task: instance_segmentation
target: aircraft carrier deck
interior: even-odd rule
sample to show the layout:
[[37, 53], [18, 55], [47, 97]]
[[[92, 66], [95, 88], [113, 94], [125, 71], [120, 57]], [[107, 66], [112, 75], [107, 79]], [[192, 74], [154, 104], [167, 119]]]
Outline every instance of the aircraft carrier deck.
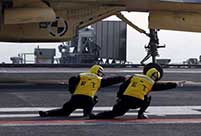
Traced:
[[[133, 135], [142, 136], [168, 136], [172, 135], [177, 136], [200, 136], [201, 132], [201, 70], [199, 69], [163, 69], [165, 70], [163, 81], [176, 81], [185, 80], [187, 81], [184, 87], [158, 92], [152, 92], [152, 101], [150, 106], [146, 112], [150, 118], [146, 120], [136, 120], [137, 110], [130, 110], [126, 115], [113, 120], [91, 120], [82, 117], [82, 111], [78, 110], [72, 113], [70, 117], [51, 117], [42, 118], [38, 116], [38, 110], [46, 110], [59, 107], [70, 98], [70, 94], [67, 90], [67, 85], [61, 82], [65, 81], [72, 75], [88, 70], [87, 68], [7, 68], [0, 68], [1, 81], [0, 88], [0, 135], [3, 136], [48, 136], [53, 136], [57, 135], [62, 136], [90, 136], [92, 135], [101, 136], [105, 135], [110, 136], [129, 136]], [[118, 85], [117, 85], [105, 88], [102, 88], [98, 94], [99, 101], [94, 109], [95, 113], [111, 109], [111, 106], [115, 103], [116, 97], [116, 92], [118, 89]], [[140, 68], [105, 68], [106, 75], [115, 75], [119, 74], [124, 75], [136, 73], [140, 73], [142, 69]], [[44, 84], [34, 84], [37, 82], [46, 80], [51, 81]], [[18, 81], [28, 81], [24, 83]], [[12, 82], [4, 82], [7, 80]], [[29, 81], [36, 81], [34, 82], [27, 82]]]

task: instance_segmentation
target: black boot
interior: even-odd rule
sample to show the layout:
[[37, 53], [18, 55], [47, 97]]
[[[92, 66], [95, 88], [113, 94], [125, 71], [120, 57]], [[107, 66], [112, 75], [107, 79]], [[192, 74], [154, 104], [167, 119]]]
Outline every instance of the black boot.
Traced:
[[96, 119], [96, 115], [92, 113], [89, 114], [89, 119]]
[[138, 119], [148, 119], [148, 116], [143, 114], [142, 112], [142, 114], [138, 114]]
[[47, 117], [48, 116], [47, 112], [43, 111], [42, 111], [37, 112], [39, 113], [40, 117]]
[[144, 115], [144, 113], [150, 104], [151, 100], [151, 96], [145, 96], [144, 103], [140, 108], [140, 110], [138, 112], [138, 119], [146, 119], [149, 117], [146, 115]]

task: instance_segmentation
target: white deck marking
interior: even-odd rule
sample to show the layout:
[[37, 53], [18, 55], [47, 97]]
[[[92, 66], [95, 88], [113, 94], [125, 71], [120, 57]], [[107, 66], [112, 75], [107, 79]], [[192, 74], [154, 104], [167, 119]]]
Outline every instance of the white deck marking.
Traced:
[[[174, 115], [201, 115], [201, 106], [151, 106], [146, 110], [146, 114], [149, 115], [161, 116]], [[58, 107], [21, 107], [17, 108], [0, 108], [0, 118], [4, 118], [27, 117], [35, 117], [39, 115], [36, 113], [30, 113], [32, 112], [42, 111], [46, 111], [51, 109], [60, 108]], [[112, 107], [94, 107], [93, 111], [95, 112], [93, 113], [98, 113], [103, 111], [107, 111], [112, 109]], [[133, 110], [131, 110], [125, 114], [127, 115], [125, 116], [132, 116], [137, 115], [138, 108]], [[72, 116], [82, 116], [83, 114], [81, 109], [79, 109], [77, 110], [70, 115]], [[19, 113], [21, 112], [29, 112], [29, 113]]]

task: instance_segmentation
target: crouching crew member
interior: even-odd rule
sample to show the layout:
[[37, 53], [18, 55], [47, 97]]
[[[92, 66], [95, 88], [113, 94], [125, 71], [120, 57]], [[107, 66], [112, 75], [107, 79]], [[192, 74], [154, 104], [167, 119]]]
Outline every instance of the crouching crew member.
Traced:
[[94, 106], [97, 102], [97, 98], [96, 94], [102, 86], [103, 87], [104, 87], [119, 83], [124, 81], [126, 77], [118, 76], [103, 78], [104, 72], [103, 74], [104, 70], [101, 66], [97, 65], [95, 65], [91, 67], [91, 69], [86, 73], [81, 73], [77, 76], [74, 76], [69, 79], [69, 91], [71, 92], [72, 96], [70, 100], [64, 104], [62, 108], [50, 110], [48, 111], [39, 111], [39, 115], [42, 117], [53, 116], [69, 116], [74, 110], [79, 109], [83, 109], [83, 114], [84, 116], [88, 116], [91, 113]]
[[157, 82], [160, 78], [160, 72], [155, 68], [151, 68], [144, 74], [136, 74], [130, 77], [129, 79], [122, 83], [117, 94], [118, 100], [117, 98], [117, 102], [113, 107], [112, 111], [105, 111], [100, 113], [96, 115], [91, 114], [90, 118], [93, 119], [110, 119], [115, 118], [115, 117], [124, 115], [129, 109], [133, 109], [140, 108], [138, 112], [138, 117], [139, 119], [143, 119], [148, 118], [144, 113], [150, 104], [151, 100], [151, 96], [148, 96], [151, 91], [164, 90], [174, 88], [177, 86], [177, 83], [170, 83], [172, 82], [162, 83]]

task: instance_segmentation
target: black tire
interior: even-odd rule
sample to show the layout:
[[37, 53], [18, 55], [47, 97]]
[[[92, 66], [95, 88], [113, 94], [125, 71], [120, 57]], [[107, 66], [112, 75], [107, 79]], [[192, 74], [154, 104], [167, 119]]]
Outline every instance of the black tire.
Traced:
[[163, 73], [164, 73], [162, 68], [159, 64], [155, 63], [150, 63], [146, 65], [145, 65], [143, 70], [143, 74], [146, 74], [147, 71], [152, 68], [156, 68], [160, 73], [160, 78], [157, 80], [159, 80], [163, 77]]

